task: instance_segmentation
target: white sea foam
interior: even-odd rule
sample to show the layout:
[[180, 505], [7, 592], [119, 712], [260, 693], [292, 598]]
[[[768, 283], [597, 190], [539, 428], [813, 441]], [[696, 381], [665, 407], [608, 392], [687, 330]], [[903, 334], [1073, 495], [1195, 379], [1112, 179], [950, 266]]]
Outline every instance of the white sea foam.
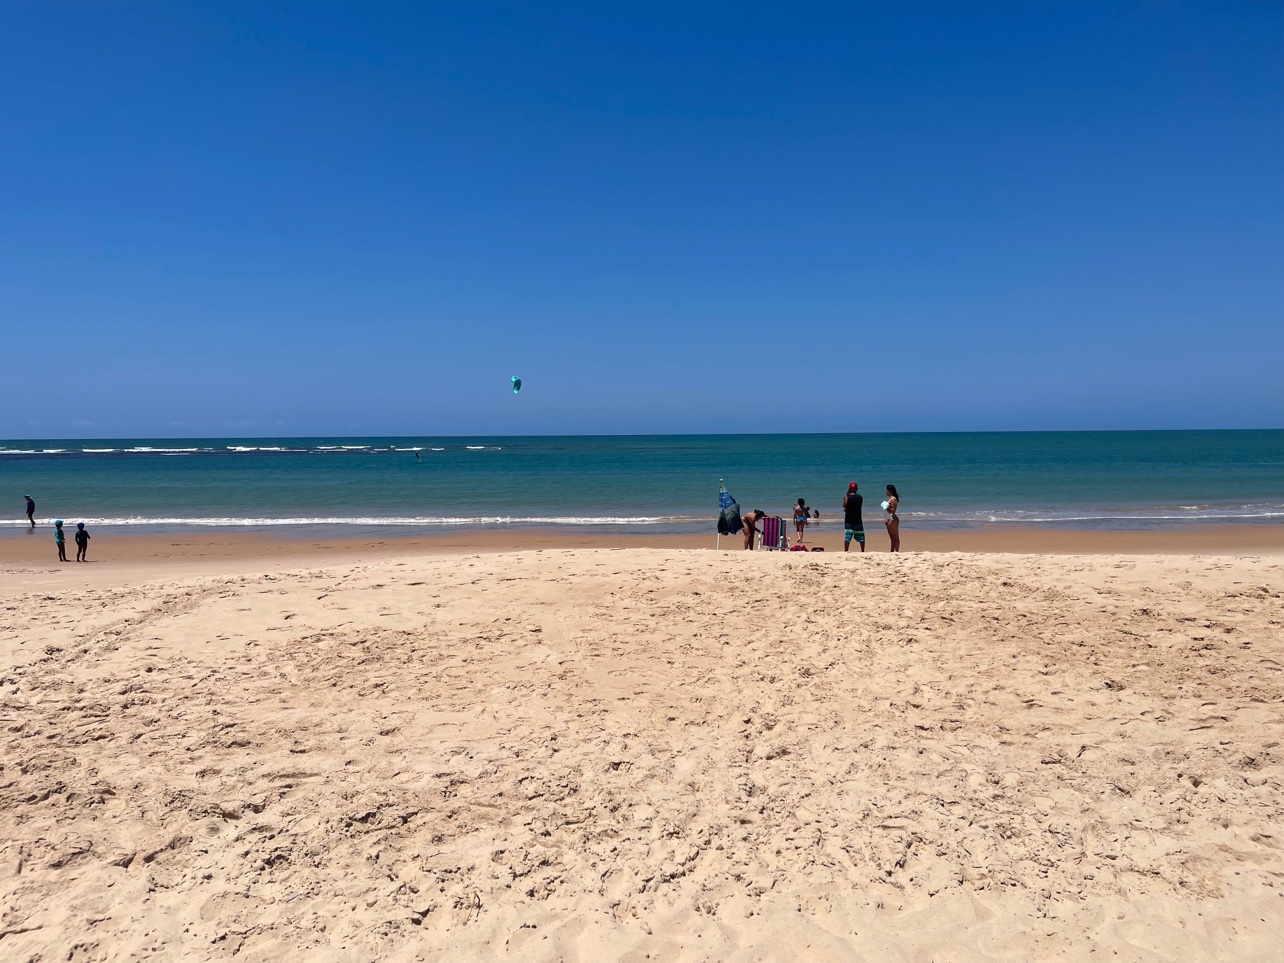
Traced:
[[[350, 517], [328, 516], [250, 518], [246, 517], [150, 517], [134, 516], [102, 517], [80, 517], [64, 512], [64, 517], [73, 518], [88, 525], [117, 526], [232, 527], [324, 526], [412, 527], [539, 525], [603, 526], [668, 524], [711, 521], [706, 516], [444, 516]], [[0, 525], [27, 526], [26, 520], [0, 519]]]
[[[92, 525], [134, 527], [160, 526], [202, 528], [292, 527], [303, 526], [435, 528], [445, 527], [486, 526], [710, 526], [717, 516], [710, 514], [547, 516], [492, 515], [424, 516], [283, 516], [261, 517], [218, 516], [210, 517], [172, 516], [159, 517], [123, 516], [77, 517], [64, 510], [62, 516]], [[1113, 522], [1178, 522], [1271, 520], [1284, 518], [1284, 505], [1247, 505], [1237, 509], [1211, 510], [1200, 515], [1165, 513], [1104, 514], [1026, 511], [992, 512], [904, 512], [901, 517], [910, 522], [916, 521], [927, 528], [953, 524], [1039, 524]], [[27, 526], [26, 519], [0, 519], [0, 526]]]
[[[900, 513], [903, 519], [914, 519], [929, 522], [949, 522], [1015, 524], [1041, 524], [1127, 521], [1138, 522], [1243, 520], [1284, 517], [1284, 505], [1270, 505], [1260, 504], [1235, 507], [1185, 506], [1148, 510], [1084, 512], [1058, 512], [1034, 509], [1026, 510], [955, 512], [918, 512], [904, 511]], [[1173, 514], [1184, 509], [1184, 514]]]

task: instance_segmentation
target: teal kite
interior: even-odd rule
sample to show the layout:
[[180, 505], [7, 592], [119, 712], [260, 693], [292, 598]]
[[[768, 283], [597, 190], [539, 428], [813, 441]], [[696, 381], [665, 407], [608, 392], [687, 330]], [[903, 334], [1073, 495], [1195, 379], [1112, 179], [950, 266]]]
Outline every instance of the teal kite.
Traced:
[[522, 385], [522, 379], [515, 375], [511, 377], [512, 389], [513, 393], [516, 394], [520, 392]]

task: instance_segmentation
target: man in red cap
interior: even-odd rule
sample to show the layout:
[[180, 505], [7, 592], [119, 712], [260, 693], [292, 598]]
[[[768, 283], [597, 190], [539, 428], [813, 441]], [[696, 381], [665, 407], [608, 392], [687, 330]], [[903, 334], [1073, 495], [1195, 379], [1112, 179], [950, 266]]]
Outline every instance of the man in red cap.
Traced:
[[844, 520], [845, 533], [844, 538], [844, 552], [848, 551], [853, 538], [859, 542], [861, 552], [865, 552], [865, 537], [862, 514], [863, 498], [858, 492], [857, 482], [851, 481], [847, 493], [843, 498]]

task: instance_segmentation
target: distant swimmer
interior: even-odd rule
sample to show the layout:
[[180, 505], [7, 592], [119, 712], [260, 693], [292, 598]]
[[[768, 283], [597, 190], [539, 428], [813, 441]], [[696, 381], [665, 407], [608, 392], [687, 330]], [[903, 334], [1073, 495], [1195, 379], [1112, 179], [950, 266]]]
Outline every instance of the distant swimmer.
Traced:
[[36, 504], [30, 495], [24, 495], [26, 502], [26, 515], [29, 521], [31, 528], [34, 529], [35, 525], [34, 513], [35, 515]]
[[414, 453], [417, 463], [422, 461], [419, 450], [415, 449]]
[[54, 524], [55, 528], [55, 541], [58, 553], [59, 561], [67, 562], [65, 543], [65, 533], [63, 529], [63, 520], [56, 520]]
[[85, 524], [81, 522], [77, 524], [77, 529], [74, 537], [77, 547], [76, 562], [87, 561], [87, 544], [90, 539], [90, 536], [85, 528]]

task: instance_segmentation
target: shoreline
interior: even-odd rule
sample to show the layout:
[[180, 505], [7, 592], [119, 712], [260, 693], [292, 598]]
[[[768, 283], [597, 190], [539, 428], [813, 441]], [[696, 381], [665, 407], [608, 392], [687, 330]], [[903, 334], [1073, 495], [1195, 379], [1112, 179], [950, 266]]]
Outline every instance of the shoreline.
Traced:
[[[178, 563], [219, 561], [322, 560], [589, 548], [644, 549], [715, 549], [715, 534], [578, 533], [546, 528], [455, 530], [425, 534], [371, 535], [367, 533], [313, 538], [282, 532], [97, 533], [90, 544], [90, 564], [96, 568], [150, 562]], [[950, 530], [901, 529], [905, 553], [964, 553], [1058, 555], [1153, 554], [1212, 555], [1284, 555], [1284, 525], [1230, 524], [1183, 529], [1091, 531], [1030, 526], [1008, 526]], [[40, 525], [33, 533], [23, 529], [0, 532], [0, 566], [59, 567], [50, 530]], [[843, 531], [835, 526], [808, 533], [805, 545], [823, 547], [827, 553], [842, 552]], [[867, 528], [867, 552], [887, 553], [888, 538], [880, 522]], [[743, 551], [739, 535], [721, 538], [721, 551]]]

